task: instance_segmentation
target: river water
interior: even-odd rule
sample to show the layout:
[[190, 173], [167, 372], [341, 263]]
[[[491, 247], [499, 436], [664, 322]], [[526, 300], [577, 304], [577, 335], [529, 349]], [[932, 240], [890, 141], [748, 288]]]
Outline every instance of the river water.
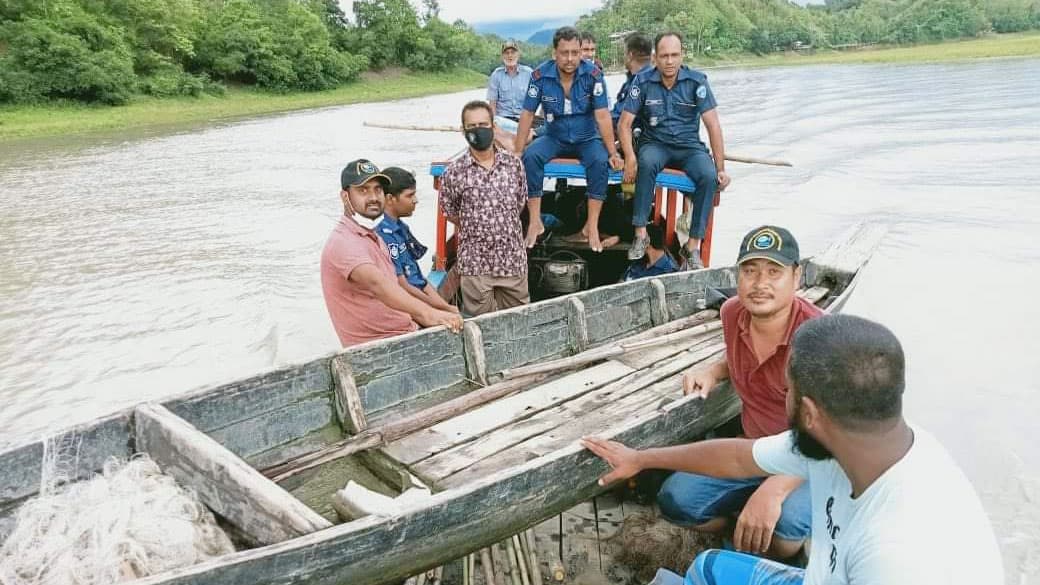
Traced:
[[[426, 170], [431, 159], [449, 155], [465, 146], [460, 135], [364, 128], [364, 120], [420, 124], [452, 124], [463, 101], [482, 96], [476, 91], [396, 102], [328, 108], [156, 135], [48, 141], [0, 148], [0, 443], [78, 422], [147, 399], [236, 378], [332, 351], [338, 346], [323, 305], [318, 274], [319, 250], [340, 212], [337, 173], [346, 161], [362, 156], [420, 172], [420, 207], [411, 224], [418, 237], [433, 246], [434, 191]], [[716, 214], [715, 263], [730, 262], [743, 232], [766, 221], [790, 227], [806, 254], [819, 250], [855, 221], [884, 221], [890, 229], [846, 311], [879, 320], [898, 333], [910, 358], [906, 409], [914, 420], [932, 431], [948, 446], [979, 490], [1001, 537], [1010, 585], [1040, 581], [1040, 454], [1036, 421], [1040, 418], [1040, 269], [1040, 59], [903, 66], [825, 66], [710, 72], [730, 151], [790, 160], [790, 169], [730, 164], [733, 183]]]

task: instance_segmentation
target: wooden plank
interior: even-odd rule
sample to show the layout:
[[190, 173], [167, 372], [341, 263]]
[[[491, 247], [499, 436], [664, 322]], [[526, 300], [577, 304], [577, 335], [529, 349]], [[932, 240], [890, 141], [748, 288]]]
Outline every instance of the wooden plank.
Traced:
[[589, 343], [593, 346], [624, 337], [653, 326], [650, 307], [651, 286], [647, 279], [633, 281], [599, 288], [574, 295], [581, 300], [585, 306], [588, 329]]
[[830, 289], [822, 286], [816, 286], [806, 289], [799, 289], [795, 294], [811, 303], [816, 304], [828, 294]]
[[510, 426], [459, 448], [424, 461], [414, 467], [420, 473], [444, 487], [455, 487], [478, 478], [490, 475], [507, 466], [521, 464], [543, 453], [533, 454], [532, 450], [554, 437], [571, 436], [576, 432], [585, 433], [592, 426], [597, 430], [609, 427], [625, 420], [625, 410], [630, 410], [653, 401], [655, 393], [666, 387], [677, 399], [682, 397], [681, 377], [683, 373], [695, 364], [718, 355], [726, 349], [720, 337], [707, 340], [698, 348], [681, 354], [649, 370], [643, 371], [530, 418], [520, 424]]
[[706, 287], [731, 287], [736, 286], [736, 273], [732, 267], [717, 268], [672, 274], [663, 276], [654, 280], [665, 287], [666, 304], [669, 316], [673, 319], [693, 314], [699, 311], [703, 305]]
[[372, 419], [377, 412], [403, 405], [417, 398], [440, 391], [450, 391], [455, 388], [467, 385], [463, 337], [441, 328], [434, 328], [411, 333], [350, 348], [337, 357], [344, 359], [351, 367], [362, 404], [368, 418]]
[[576, 354], [586, 350], [589, 346], [588, 328], [584, 304], [578, 297], [570, 297], [567, 299], [568, 307], [568, 325], [570, 333], [571, 346]]
[[168, 409], [204, 432], [208, 432], [254, 418], [317, 395], [328, 395], [332, 388], [332, 382], [328, 356], [302, 364], [284, 368], [235, 382], [193, 391], [161, 402]]
[[470, 379], [482, 385], [488, 385], [488, 381], [486, 357], [483, 345], [483, 336], [480, 327], [475, 323], [466, 320], [463, 325], [464, 347], [467, 371]]
[[[54, 439], [59, 443], [66, 443], [73, 450], [74, 458], [71, 471], [72, 479], [84, 478], [101, 469], [105, 461], [111, 457], [128, 458], [131, 453], [131, 411], [127, 410], [61, 431]], [[45, 440], [31, 439], [6, 447], [0, 455], [0, 507], [22, 500], [37, 493], [40, 483]]]
[[568, 355], [574, 351], [569, 316], [570, 307], [566, 299], [557, 299], [480, 316], [468, 321], [478, 325], [481, 330], [488, 376], [513, 366]]
[[259, 454], [293, 442], [305, 436], [336, 424], [332, 397], [326, 392], [276, 410], [259, 415], [252, 419], [241, 421], [209, 431], [207, 434], [222, 446], [243, 459], [250, 459]]
[[[376, 585], [397, 581], [477, 550], [549, 518], [603, 491], [595, 481], [608, 470], [604, 463], [574, 443], [557, 452], [460, 488], [436, 494], [427, 505], [411, 509], [394, 518], [366, 518], [268, 547], [241, 552], [213, 561], [140, 580], [136, 585], [230, 585], [234, 583], [269, 585], [306, 582], [310, 585]], [[638, 447], [673, 444], [693, 439], [729, 419], [740, 403], [731, 392], [715, 392], [706, 402], [699, 399], [681, 399], [639, 420], [621, 421], [619, 428], [602, 435]]]
[[258, 542], [265, 544], [276, 543], [330, 527], [331, 523], [306, 506], [212, 439], [161, 405], [145, 404], [135, 408], [136, 445], [139, 451], [147, 452], [163, 471], [197, 492], [203, 503]]
[[651, 318], [654, 325], [662, 325], [670, 320], [668, 310], [666, 289], [663, 283], [657, 279], [651, 279], [650, 282], [652, 290], [652, 294], [650, 298], [650, 304]]
[[368, 425], [367, 418], [360, 397], [351, 366], [346, 360], [338, 356], [333, 358], [331, 362], [336, 411], [343, 430], [352, 434], [356, 434], [366, 429]]
[[[407, 436], [388, 445], [385, 452], [408, 466], [452, 446], [472, 439], [518, 419], [526, 418], [540, 411], [553, 406], [582, 393], [590, 391], [632, 373], [633, 369], [621, 363], [611, 361], [564, 376], [522, 392], [480, 407]], [[426, 476], [421, 470], [417, 475]]]
[[[882, 224], [857, 224], [849, 228], [825, 250], [812, 258], [812, 264], [819, 268], [825, 268], [829, 271], [836, 274], [843, 274], [849, 277], [856, 274], [869, 259], [887, 232], [887, 228]], [[814, 277], [810, 282], [817, 285], [826, 285], [823, 281]]]

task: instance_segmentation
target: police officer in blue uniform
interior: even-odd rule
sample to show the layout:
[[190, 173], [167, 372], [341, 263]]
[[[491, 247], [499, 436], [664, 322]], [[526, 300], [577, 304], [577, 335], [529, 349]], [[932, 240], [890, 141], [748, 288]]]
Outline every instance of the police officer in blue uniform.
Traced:
[[[703, 268], [699, 247], [706, 230], [716, 190], [724, 190], [731, 180], [725, 170], [725, 156], [723, 136], [716, 109], [716, 103], [705, 75], [682, 64], [683, 50], [681, 37], [676, 33], [662, 33], [655, 38], [656, 68], [637, 76], [628, 94], [618, 126], [625, 157], [624, 182], [636, 182], [635, 204], [633, 219], [636, 235], [628, 257], [634, 259], [643, 256], [648, 241], [645, 227], [649, 217], [657, 174], [668, 165], [683, 170], [695, 185], [689, 240], [682, 251], [687, 269]], [[632, 144], [632, 128], [637, 119], [642, 128], [637, 157]], [[708, 132], [711, 149], [710, 154], [698, 135], [702, 119]]]
[[414, 297], [439, 310], [459, 313], [458, 308], [444, 300], [424, 276], [418, 262], [427, 252], [427, 248], [417, 240], [402, 218], [411, 216], [417, 204], [415, 176], [407, 170], [397, 167], [387, 167], [381, 173], [390, 179], [384, 190], [385, 195], [384, 214], [374, 231], [386, 244], [401, 287]]
[[[581, 232], [594, 252], [603, 251], [597, 224], [606, 194], [609, 168], [622, 169], [622, 162], [615, 145], [614, 134], [608, 109], [607, 91], [602, 72], [593, 64], [582, 59], [578, 31], [572, 27], [564, 27], [556, 31], [553, 39], [554, 59], [544, 63], [534, 70], [519, 123], [515, 151], [522, 152], [528, 185], [528, 206], [530, 221], [526, 241], [527, 247], [533, 247], [537, 238], [544, 230], [540, 217], [545, 164], [559, 156], [577, 156], [585, 168], [588, 198], [588, 218]], [[546, 133], [535, 140], [524, 150], [523, 138], [527, 136], [539, 105], [545, 114]]]
[[[645, 35], [641, 33], [632, 33], [625, 38], [625, 55], [626, 79], [618, 92], [614, 106], [611, 111], [611, 115], [616, 134], [617, 132], [617, 124], [620, 117], [631, 86], [636, 76], [649, 71], [653, 68], [651, 61], [652, 45], [651, 40]], [[638, 129], [638, 124], [633, 127]]]

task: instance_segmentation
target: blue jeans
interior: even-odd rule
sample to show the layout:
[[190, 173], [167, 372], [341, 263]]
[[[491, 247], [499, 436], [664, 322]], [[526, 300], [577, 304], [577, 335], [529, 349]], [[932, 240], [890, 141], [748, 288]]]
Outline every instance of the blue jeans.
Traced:
[[[747, 501], [765, 478], [741, 479], [720, 479], [677, 471], [665, 481], [656, 498], [662, 515], [670, 522], [684, 526], [694, 526], [702, 524], [714, 518], [739, 515]], [[801, 486], [787, 497], [782, 506], [781, 515], [774, 529], [774, 537], [795, 542], [805, 540], [811, 534], [811, 500], [808, 482], [803, 482]]]
[[680, 148], [672, 147], [656, 142], [645, 142], [639, 146], [637, 158], [638, 164], [636, 182], [635, 201], [632, 225], [639, 227], [647, 225], [654, 194], [657, 176], [667, 165], [682, 169], [694, 185], [692, 216], [689, 231], [691, 237], [700, 239], [704, 237], [717, 186], [717, 174], [713, 160], [709, 153], [702, 148]]
[[537, 198], [543, 196], [544, 166], [552, 159], [561, 156], [578, 158], [585, 169], [588, 198], [601, 201], [606, 199], [609, 169], [608, 152], [599, 137], [584, 142], [573, 144], [562, 143], [550, 136], [546, 135], [537, 138], [528, 145], [522, 157], [527, 180], [529, 198]]

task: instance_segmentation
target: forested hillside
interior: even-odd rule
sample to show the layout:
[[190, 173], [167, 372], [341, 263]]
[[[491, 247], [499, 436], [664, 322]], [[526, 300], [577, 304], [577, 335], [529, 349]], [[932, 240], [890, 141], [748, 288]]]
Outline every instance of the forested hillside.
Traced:
[[250, 85], [277, 91], [320, 90], [342, 85], [370, 68], [402, 67], [425, 71], [445, 71], [459, 66], [487, 72], [499, 61], [499, 38], [477, 35], [465, 22], [446, 23], [440, 19], [436, 0], [426, 0], [420, 12], [406, 0], [360, 0], [354, 3], [354, 13], [349, 20], [336, 0], [0, 0], [0, 102], [33, 103], [58, 99], [115, 104], [126, 103], [135, 94], [166, 96], [220, 93], [229, 85]]
[[607, 0], [603, 8], [579, 19], [578, 27], [594, 31], [601, 44], [609, 42], [611, 33], [633, 30], [654, 33], [664, 30], [679, 30], [688, 40], [688, 49], [700, 53], [771, 52], [799, 46], [830, 47], [857, 44], [889, 43], [896, 44], [927, 42], [975, 36], [988, 32], [1013, 32], [1040, 28], [1040, 0], [828, 0], [825, 5], [813, 5], [803, 8], [783, 0]]

